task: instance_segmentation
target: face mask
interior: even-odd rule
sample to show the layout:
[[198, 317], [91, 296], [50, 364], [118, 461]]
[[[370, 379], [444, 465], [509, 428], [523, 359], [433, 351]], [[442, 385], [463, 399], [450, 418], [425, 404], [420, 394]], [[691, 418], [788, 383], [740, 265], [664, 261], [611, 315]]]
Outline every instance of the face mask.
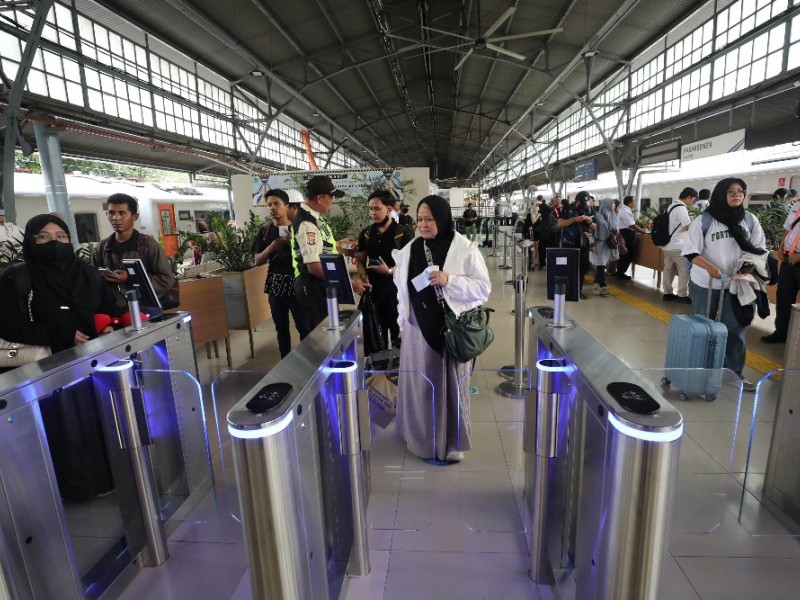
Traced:
[[72, 245], [68, 243], [64, 243], [54, 240], [43, 244], [38, 244], [34, 245], [34, 250], [35, 254], [40, 260], [50, 262], [61, 262], [75, 254]]

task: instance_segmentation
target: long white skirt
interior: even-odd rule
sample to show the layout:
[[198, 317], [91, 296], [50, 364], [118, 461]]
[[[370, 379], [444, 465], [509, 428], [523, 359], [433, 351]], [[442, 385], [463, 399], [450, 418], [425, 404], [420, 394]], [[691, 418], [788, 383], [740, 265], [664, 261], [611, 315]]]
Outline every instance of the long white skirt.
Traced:
[[409, 321], [403, 331], [396, 413], [397, 434], [414, 454], [422, 458], [436, 458], [444, 461], [448, 452], [470, 450], [470, 445], [469, 390], [471, 363], [458, 363], [449, 358], [446, 352], [440, 354], [434, 351], [425, 340], [415, 318], [412, 307]]

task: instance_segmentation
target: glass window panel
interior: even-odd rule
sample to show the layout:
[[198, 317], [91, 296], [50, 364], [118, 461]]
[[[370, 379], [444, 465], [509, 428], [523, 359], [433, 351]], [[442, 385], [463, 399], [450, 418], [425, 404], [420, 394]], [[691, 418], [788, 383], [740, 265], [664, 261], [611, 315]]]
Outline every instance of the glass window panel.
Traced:
[[142, 110], [140, 106], [133, 103], [130, 107], [130, 120], [136, 123], [141, 123], [143, 119], [142, 118]]
[[759, 82], [765, 80], [766, 66], [766, 58], [761, 58], [754, 62], [751, 68], [752, 76], [754, 82]]
[[108, 33], [106, 29], [96, 23], [94, 26], [95, 36], [95, 43], [98, 48], [108, 49], [109, 47]]
[[742, 20], [740, 25], [741, 29], [740, 35], [742, 36], [746, 35], [752, 31], [755, 27], [755, 19], [754, 15], [750, 15]]
[[[119, 79], [114, 79], [114, 91], [118, 98], [127, 98], [127, 84]], [[110, 89], [106, 91], [111, 91]]]
[[78, 83], [67, 82], [66, 86], [68, 102], [75, 105], [82, 106], [84, 105], [84, 101], [83, 97], [82, 88]]
[[0, 31], [0, 55], [5, 59], [13, 60], [17, 62], [21, 61], [21, 53], [19, 41], [16, 37], [4, 32]]
[[99, 91], [93, 89], [89, 89], [88, 94], [89, 108], [99, 112], [103, 112], [103, 101], [102, 96]]
[[41, 71], [37, 69], [31, 69], [29, 72], [27, 83], [28, 90], [32, 93], [46, 96], [48, 93], [45, 74]]
[[750, 86], [750, 66], [748, 65], [738, 70], [737, 75], [736, 83], [737, 91], [742, 90]]
[[782, 57], [780, 51], [775, 53], [771, 54], [767, 57], [767, 64], [766, 69], [765, 78], [771, 78], [776, 76], [780, 74], [782, 69]]
[[110, 94], [104, 92], [103, 97], [103, 101], [105, 109], [105, 112], [113, 116], [117, 116], [118, 115], [116, 98]]
[[48, 75], [47, 80], [49, 91], [49, 96], [54, 99], [64, 102], [67, 102], [67, 95], [65, 85], [63, 79], [52, 75]]
[[34, 55], [32, 62], [32, 67], [44, 71], [45, 69], [41, 49], [37, 49]]
[[739, 49], [739, 65], [744, 65], [749, 64], [752, 60], [753, 43], [751, 41], [742, 45]]
[[65, 58], [62, 60], [64, 71], [64, 75], [67, 80], [74, 82], [80, 83], [80, 70], [79, 65], [75, 62], [71, 60]]
[[788, 54], [788, 62], [787, 66], [790, 70], [800, 66], [800, 44], [795, 44], [790, 46]]
[[87, 67], [84, 70], [86, 81], [87, 86], [95, 89], [99, 89], [100, 87], [99, 73], [94, 69]]
[[126, 101], [122, 99], [118, 99], [117, 106], [118, 104], [118, 113], [120, 118], [127, 120], [131, 120], [130, 104]]
[[58, 3], [55, 3], [53, 13], [58, 27], [69, 32], [73, 32], [72, 23], [72, 13], [67, 7]]
[[777, 51], [782, 49], [784, 44], [785, 26], [782, 24], [774, 28], [769, 31], [769, 52]]
[[94, 43], [94, 30], [92, 22], [88, 19], [84, 17], [79, 15], [78, 18], [79, 32], [81, 37], [84, 42]]

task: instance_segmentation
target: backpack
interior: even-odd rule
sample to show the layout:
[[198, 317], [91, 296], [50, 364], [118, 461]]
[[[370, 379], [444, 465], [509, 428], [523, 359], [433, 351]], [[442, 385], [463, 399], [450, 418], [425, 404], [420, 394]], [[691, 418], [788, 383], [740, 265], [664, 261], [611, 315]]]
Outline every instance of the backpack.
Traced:
[[[163, 309], [177, 308], [180, 303], [180, 294], [179, 281], [177, 277], [173, 277], [173, 284], [159, 299]], [[148, 236], [144, 234], [138, 233], [137, 246], [137, 252], [148, 273], [152, 273], [152, 266], [149, 262], [147, 240]], [[102, 240], [101, 239], [99, 247], [101, 256], [105, 254], [108, 245], [113, 236]]]
[[669, 232], [669, 214], [676, 208], [680, 206], [676, 204], [667, 210], [666, 209], [654, 217], [651, 230], [651, 238], [654, 245], [661, 247], [666, 246], [670, 241], [674, 233], [680, 228], [680, 223], [673, 231]]

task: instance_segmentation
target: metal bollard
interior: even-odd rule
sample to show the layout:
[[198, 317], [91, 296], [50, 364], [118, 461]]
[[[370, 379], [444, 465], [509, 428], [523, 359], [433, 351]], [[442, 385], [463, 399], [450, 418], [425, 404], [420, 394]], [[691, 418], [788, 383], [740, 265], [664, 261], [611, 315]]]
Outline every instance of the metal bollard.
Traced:
[[360, 438], [357, 391], [358, 387], [357, 376], [357, 364], [352, 361], [335, 361], [328, 365], [327, 370], [331, 375], [336, 401], [336, 408], [339, 425], [341, 454], [349, 457], [350, 484], [354, 530], [352, 552], [348, 569], [348, 574], [355, 577], [366, 577], [371, 569], [369, 557], [368, 530], [366, 511], [366, 495], [365, 476]]
[[508, 263], [508, 252], [507, 254], [508, 246], [508, 232], [502, 232], [503, 238], [503, 252], [502, 256], [503, 260], [503, 264], [499, 265], [497, 268], [501, 269], [506, 270], [510, 269], [511, 267]]
[[327, 330], [336, 330], [340, 329], [337, 290], [337, 281], [328, 281], [326, 287], [326, 297], [328, 316], [328, 326], [324, 328]]
[[492, 232], [493, 238], [492, 253], [488, 256], [496, 257], [497, 255], [498, 240], [497, 236], [498, 230], [497, 220], [493, 219], [492, 223], [492, 227], [493, 231]]
[[504, 283], [507, 285], [514, 285], [517, 279], [518, 271], [518, 265], [517, 267], [518, 259], [516, 253], [516, 240], [512, 233], [511, 240], [511, 256], [512, 278]]
[[133, 361], [123, 360], [104, 367], [97, 367], [94, 376], [100, 398], [110, 395], [110, 407], [116, 429], [116, 437], [120, 449], [128, 450], [133, 473], [134, 483], [144, 524], [145, 542], [147, 551], [143, 561], [145, 566], [154, 567], [162, 564], [168, 559], [169, 554], [166, 537], [161, 519], [160, 506], [149, 450], [151, 440], [147, 426], [143, 400], [140, 395], [134, 393], [135, 389], [133, 382]]
[[124, 293], [128, 304], [128, 308], [131, 319], [131, 324], [127, 330], [130, 331], [139, 331], [144, 328], [139, 307], [139, 296], [137, 290], [130, 290]]
[[[521, 399], [525, 397], [525, 390], [527, 386], [526, 375], [523, 370], [525, 347], [526, 312], [525, 308], [526, 288], [526, 276], [518, 275], [515, 282], [515, 359], [512, 378], [501, 383], [498, 387], [498, 391], [503, 397]], [[507, 373], [508, 369], [504, 366], [503, 370]]]
[[[548, 561], [546, 542], [548, 495], [548, 485], [552, 459], [563, 458], [566, 454], [566, 437], [564, 433], [568, 419], [562, 413], [568, 401], [570, 383], [566, 371], [566, 361], [562, 359], [541, 359], [536, 364], [538, 380], [535, 411], [535, 425], [526, 413], [524, 436], [524, 449], [526, 453], [526, 472], [530, 471], [529, 456], [533, 463], [531, 486], [528, 499], [531, 519], [530, 532], [530, 578], [537, 583], [550, 584], [554, 581], [552, 565]], [[532, 403], [533, 393], [530, 392], [525, 412], [533, 410]]]

